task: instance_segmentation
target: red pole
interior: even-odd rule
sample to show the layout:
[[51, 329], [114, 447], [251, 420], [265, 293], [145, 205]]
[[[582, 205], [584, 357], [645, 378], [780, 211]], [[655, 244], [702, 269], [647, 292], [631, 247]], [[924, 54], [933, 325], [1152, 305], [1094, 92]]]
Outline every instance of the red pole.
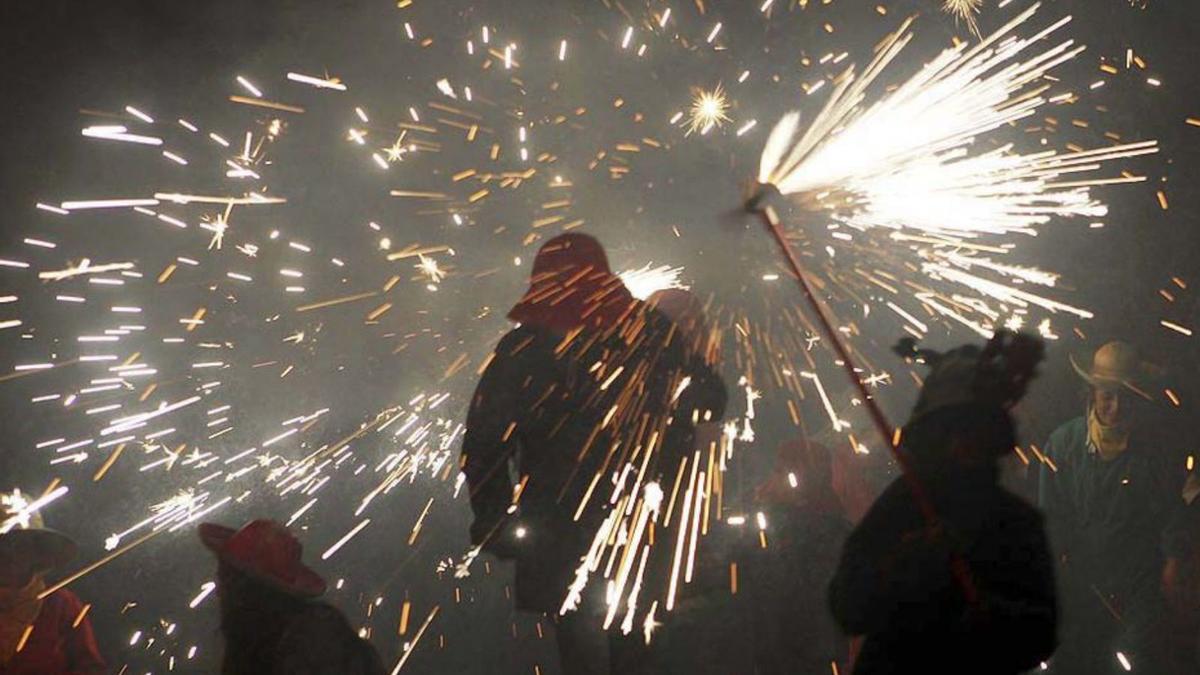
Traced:
[[[819, 327], [831, 344], [849, 378], [862, 398], [877, 431], [897, 462], [919, 508], [928, 525], [936, 527], [939, 521], [936, 511], [923, 486], [912, 470], [906, 455], [900, 452], [898, 440], [895, 436], [899, 429], [894, 431], [881, 409], [855, 370], [853, 360], [815, 294], [783, 232], [779, 219], [772, 208], [760, 204], [766, 194], [759, 193], [747, 202], [747, 209], [758, 215], [779, 247], [815, 316]], [[956, 552], [952, 552], [951, 569], [969, 603], [973, 605], [978, 601], [978, 595], [965, 560]]]

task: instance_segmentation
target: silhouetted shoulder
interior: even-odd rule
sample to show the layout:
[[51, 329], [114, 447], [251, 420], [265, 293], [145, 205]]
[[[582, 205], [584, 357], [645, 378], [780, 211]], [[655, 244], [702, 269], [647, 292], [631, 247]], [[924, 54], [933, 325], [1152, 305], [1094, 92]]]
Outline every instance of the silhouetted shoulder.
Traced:
[[1040, 510], [1022, 497], [1002, 488], [998, 488], [995, 509], [995, 517], [1017, 526], [1041, 529], [1043, 526], [1044, 518]]
[[344, 616], [333, 607], [322, 603], [314, 603], [290, 621], [280, 641], [276, 672], [282, 675], [378, 675], [385, 672], [381, 660], [371, 645], [359, 637]]

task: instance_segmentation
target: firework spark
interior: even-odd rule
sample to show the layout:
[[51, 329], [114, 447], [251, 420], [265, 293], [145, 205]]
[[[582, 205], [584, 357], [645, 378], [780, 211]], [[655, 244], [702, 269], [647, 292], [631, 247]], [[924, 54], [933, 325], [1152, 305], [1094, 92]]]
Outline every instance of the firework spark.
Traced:
[[1091, 186], [1112, 182], [1136, 182], [1139, 178], [1065, 180], [1069, 175], [1095, 171], [1106, 161], [1157, 152], [1154, 140], [1088, 151], [1020, 154], [1010, 145], [982, 153], [973, 150], [974, 138], [1032, 114], [1049, 101], [1039, 80], [1051, 69], [1083, 51], [1068, 39], [1021, 62], [1017, 57], [1070, 20], [1069, 16], [1028, 38], [1007, 37], [1036, 13], [1036, 4], [974, 47], [960, 46], [943, 52], [911, 79], [873, 105], [863, 108], [866, 91], [912, 38], [909, 21], [892, 34], [860, 77], [850, 68], [822, 111], [798, 140], [799, 113], [786, 115], [772, 132], [761, 158], [759, 182], [774, 184], [784, 195], [795, 195], [833, 211], [841, 222], [859, 229], [881, 227], [974, 236], [982, 234], [1031, 233], [1055, 216], [1101, 217], [1108, 211], [1089, 194]]
[[684, 268], [665, 265], [654, 266], [651, 262], [640, 268], [622, 271], [619, 275], [632, 295], [636, 298], [645, 300], [658, 291], [673, 288], [686, 290], [691, 287], [682, 282], [681, 278]]
[[730, 106], [726, 94], [721, 85], [717, 85], [712, 91], [696, 89], [689, 111], [687, 129], [687, 136], [696, 133], [705, 134], [709, 131], [731, 121], [728, 113]]
[[980, 37], [977, 19], [983, 4], [983, 0], [945, 0], [943, 7], [943, 11], [954, 16], [958, 19], [966, 23], [970, 31], [978, 37]]

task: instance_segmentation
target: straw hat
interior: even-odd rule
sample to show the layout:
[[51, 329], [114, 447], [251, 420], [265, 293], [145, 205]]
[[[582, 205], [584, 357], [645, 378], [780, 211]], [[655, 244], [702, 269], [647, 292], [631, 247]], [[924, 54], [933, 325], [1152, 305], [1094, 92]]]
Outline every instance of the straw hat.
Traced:
[[19, 557], [32, 560], [36, 571], [43, 572], [65, 565], [75, 557], [78, 547], [72, 539], [61, 533], [44, 527], [43, 519], [37, 511], [25, 512], [31, 500], [18, 489], [11, 493], [0, 494], [0, 550], [15, 551]]
[[1153, 396], [1148, 393], [1148, 382], [1161, 374], [1161, 369], [1141, 359], [1136, 348], [1126, 342], [1114, 341], [1102, 346], [1093, 354], [1089, 368], [1081, 365], [1085, 360], [1075, 355], [1069, 356], [1072, 367], [1091, 386], [1102, 389], [1110, 389], [1125, 388], [1147, 400], [1153, 400]]
[[287, 594], [309, 598], [320, 596], [325, 592], [327, 584], [322, 577], [301, 562], [302, 544], [285, 526], [270, 520], [261, 519], [250, 522], [238, 530], [211, 523], [201, 524], [198, 529], [201, 540], [221, 561], [252, 578]]

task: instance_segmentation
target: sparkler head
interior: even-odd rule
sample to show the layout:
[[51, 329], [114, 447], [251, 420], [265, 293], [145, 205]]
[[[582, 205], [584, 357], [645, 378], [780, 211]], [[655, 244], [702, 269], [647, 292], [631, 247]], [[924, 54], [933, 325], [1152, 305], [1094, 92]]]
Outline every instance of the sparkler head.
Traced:
[[983, 0], [945, 0], [943, 4], [943, 11], [953, 15], [958, 19], [966, 23], [971, 32], [977, 36], [979, 35], [979, 31], [976, 17], [979, 13], [983, 4]]
[[746, 197], [743, 203], [743, 209], [748, 213], [757, 213], [766, 208], [771, 200], [781, 196], [779, 189], [773, 184], [768, 182], [754, 182], [752, 181], [747, 184]]
[[640, 300], [647, 300], [659, 293], [670, 290], [686, 291], [689, 287], [681, 281], [680, 276], [683, 271], [683, 267], [673, 267], [666, 265], [653, 266], [650, 262], [641, 268], [622, 271], [618, 275], [632, 296]]

